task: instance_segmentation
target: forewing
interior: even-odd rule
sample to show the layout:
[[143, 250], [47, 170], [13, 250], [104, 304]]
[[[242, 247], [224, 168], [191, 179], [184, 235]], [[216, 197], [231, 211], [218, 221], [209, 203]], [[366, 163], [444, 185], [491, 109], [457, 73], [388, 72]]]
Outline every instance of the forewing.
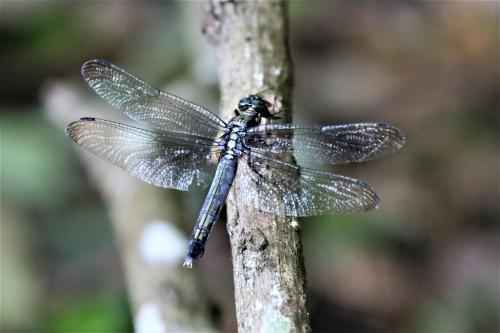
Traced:
[[94, 154], [120, 167], [140, 179], [155, 186], [186, 191], [196, 176], [198, 181], [202, 180], [207, 166], [216, 163], [218, 147], [213, 145], [213, 141], [205, 138], [180, 133], [154, 132], [125, 125], [109, 121], [92, 118], [82, 118], [69, 124], [66, 128], [67, 135], [74, 141]]
[[327, 164], [341, 164], [353, 162], [359, 162], [374, 159], [396, 151], [404, 145], [405, 137], [399, 129], [384, 123], [358, 123], [354, 124], [308, 127], [302, 127], [284, 124], [270, 124], [257, 126], [249, 129], [244, 139], [245, 145], [255, 152], [263, 154], [271, 154], [277, 159], [292, 153], [298, 164], [320, 163]]
[[81, 71], [84, 78], [87, 82], [101, 97], [133, 119], [144, 123], [157, 129], [166, 131], [188, 133], [209, 138], [214, 138], [224, 129], [225, 123], [214, 114], [202, 107], [174, 95], [155, 89], [140, 79], [120, 68], [104, 60], [90, 60], [83, 65]]
[[378, 202], [378, 197], [368, 184], [362, 181], [326, 172], [322, 172], [304, 168], [281, 161], [274, 160], [262, 155], [250, 153], [240, 158], [235, 185], [237, 193], [243, 196], [245, 202], [265, 212], [282, 215], [293, 216], [312, 216], [333, 213], [344, 213], [364, 211], [374, 208]]

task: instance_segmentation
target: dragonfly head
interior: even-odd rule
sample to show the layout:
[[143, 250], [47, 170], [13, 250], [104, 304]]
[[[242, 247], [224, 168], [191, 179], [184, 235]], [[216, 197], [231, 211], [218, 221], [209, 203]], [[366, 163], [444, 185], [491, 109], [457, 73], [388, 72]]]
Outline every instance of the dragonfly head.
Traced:
[[238, 109], [242, 112], [252, 112], [252, 111], [256, 113], [260, 116], [264, 118], [273, 119], [280, 119], [272, 115], [269, 110], [271, 103], [265, 100], [261, 97], [257, 95], [249, 95], [249, 96], [241, 99], [238, 104]]

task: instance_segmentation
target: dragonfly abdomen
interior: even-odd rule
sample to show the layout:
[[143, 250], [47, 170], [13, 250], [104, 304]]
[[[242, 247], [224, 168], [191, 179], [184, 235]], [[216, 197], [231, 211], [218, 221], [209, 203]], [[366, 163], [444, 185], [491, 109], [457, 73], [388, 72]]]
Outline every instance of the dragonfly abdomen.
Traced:
[[189, 245], [189, 251], [184, 262], [184, 266], [191, 267], [193, 263], [199, 259], [203, 255], [208, 237], [213, 226], [218, 217], [222, 207], [227, 197], [236, 173], [237, 164], [237, 160], [227, 155], [220, 159], [216, 172], [209, 191], [207, 195], [192, 234]]

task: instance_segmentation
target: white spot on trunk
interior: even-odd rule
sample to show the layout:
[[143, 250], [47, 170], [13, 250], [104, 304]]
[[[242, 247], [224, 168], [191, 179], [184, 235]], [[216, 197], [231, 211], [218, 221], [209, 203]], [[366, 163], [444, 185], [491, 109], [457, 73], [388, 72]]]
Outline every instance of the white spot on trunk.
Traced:
[[276, 309], [272, 308], [268, 308], [264, 313], [262, 332], [267, 332], [286, 333], [290, 332], [292, 327], [293, 327], [293, 323], [288, 317], [284, 316], [281, 312]]
[[138, 333], [163, 333], [167, 331], [165, 323], [161, 317], [161, 313], [159, 309], [155, 304], [151, 303], [146, 303], [141, 305], [137, 314], [135, 318], [135, 331]]
[[282, 72], [282, 68], [277, 66], [273, 66], [272, 68], [271, 66], [271, 74], [275, 76], [279, 76]]
[[264, 306], [262, 302], [261, 301], [257, 299], [255, 302], [255, 310], [258, 312], [262, 310]]
[[290, 226], [295, 230], [299, 230], [300, 229], [300, 225], [298, 221], [294, 219], [290, 222]]
[[245, 44], [244, 49], [244, 55], [246, 59], [249, 59], [251, 55], [251, 50], [249, 45], [247, 44]]
[[261, 70], [257, 69], [254, 72], [254, 76], [253, 74], [255, 85], [258, 87], [262, 87], [264, 83], [264, 74]]
[[181, 232], [171, 224], [165, 221], [157, 220], [149, 223], [144, 229], [140, 239], [139, 249], [141, 254], [148, 263], [155, 264], [177, 264], [182, 260], [186, 252], [187, 247], [187, 243]]

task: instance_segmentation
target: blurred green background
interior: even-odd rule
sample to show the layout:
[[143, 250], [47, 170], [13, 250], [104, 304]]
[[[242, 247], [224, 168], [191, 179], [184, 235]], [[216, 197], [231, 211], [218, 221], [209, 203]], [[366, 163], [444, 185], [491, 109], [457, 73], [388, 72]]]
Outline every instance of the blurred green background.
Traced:
[[[312, 329], [316, 331], [358, 332], [498, 332], [499, 301], [498, 116], [498, 3], [494, 1], [468, 2], [395, 1], [349, 2], [290, 2], [290, 42], [295, 72], [294, 121], [323, 124], [347, 122], [385, 121], [401, 128], [407, 136], [407, 144], [398, 154], [372, 162], [340, 167], [335, 171], [369, 181], [381, 198], [381, 209], [363, 214], [314, 217], [302, 223]], [[171, 91], [217, 111], [218, 92], [214, 56], [202, 36], [199, 9], [204, 3], [158, 2], [103, 2], [1, 1], [0, 10], [1, 233], [1, 331], [100, 332], [121, 332], [133, 329], [119, 252], [113, 237], [106, 204], [89, 180], [75, 152], [77, 148], [49, 118], [44, 99], [54, 81], [75, 85], [92, 102], [105, 107], [83, 82], [78, 71], [84, 61], [94, 58], [106, 58], [159, 87], [170, 83]], [[211, 292], [223, 304], [232, 304], [232, 272], [229, 246], [223, 222], [217, 225], [200, 269], [206, 280], [213, 280]], [[221, 311], [219, 330], [234, 331], [236, 326], [233, 311]], [[186, 219], [184, 234], [188, 236], [195, 219]], [[199, 203], [204, 193], [183, 194]]]

